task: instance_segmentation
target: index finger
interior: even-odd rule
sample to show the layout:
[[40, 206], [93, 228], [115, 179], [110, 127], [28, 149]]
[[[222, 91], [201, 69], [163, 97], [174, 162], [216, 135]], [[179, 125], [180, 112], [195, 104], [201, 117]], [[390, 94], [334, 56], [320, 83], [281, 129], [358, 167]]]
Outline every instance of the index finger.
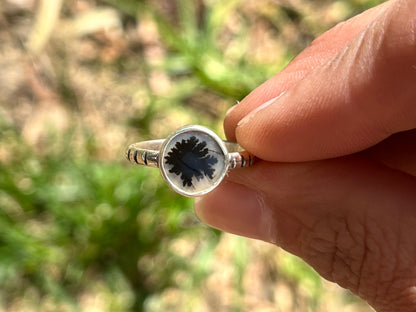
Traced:
[[368, 10], [348, 20], [337, 25], [317, 38], [284, 69], [278, 74], [267, 81], [254, 90], [237, 105], [233, 107], [229, 114], [225, 117], [224, 126], [226, 135], [229, 140], [235, 141], [235, 130], [237, 123], [249, 113], [262, 104], [278, 96], [283, 92], [287, 90], [297, 82], [302, 79], [314, 68], [318, 66], [334, 56], [348, 43], [383, 11], [391, 2], [387, 2], [383, 4]]
[[[251, 108], [247, 103], [231, 111], [230, 116], [225, 122], [228, 133], [235, 129], [237, 141], [248, 150], [263, 159], [271, 161], [304, 161], [343, 156], [360, 151], [376, 144], [394, 133], [416, 128], [416, 110], [414, 106], [416, 99], [416, 36], [416, 8], [412, 0], [395, 0], [378, 9], [371, 22], [363, 27], [347, 45], [339, 47], [345, 29], [335, 35], [335, 47], [343, 48], [330, 59], [310, 70], [307, 76], [292, 84], [284, 95], [260, 110], [256, 109], [236, 126], [235, 121], [242, 112], [248, 114]], [[281, 93], [280, 86], [273, 84], [283, 78], [279, 75], [272, 81], [268, 82], [266, 88], [274, 89]], [[265, 87], [254, 92], [246, 101], [252, 101]], [[331, 46], [324, 41], [323, 46]]]

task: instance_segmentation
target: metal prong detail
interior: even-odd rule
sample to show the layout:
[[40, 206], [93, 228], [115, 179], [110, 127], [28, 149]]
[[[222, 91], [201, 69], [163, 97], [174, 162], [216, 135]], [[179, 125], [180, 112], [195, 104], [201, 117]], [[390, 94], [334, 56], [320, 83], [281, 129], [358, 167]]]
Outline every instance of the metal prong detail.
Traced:
[[148, 166], [150, 166], [157, 167], [159, 159], [159, 153], [146, 153], [146, 161]]
[[145, 150], [142, 155], [142, 159], [144, 164], [147, 166], [148, 165], [147, 160], [147, 153]]
[[131, 151], [130, 147], [127, 152], [127, 155], [126, 156], [129, 161], [131, 161], [130, 157]]
[[159, 150], [163, 140], [151, 140], [153, 141], [148, 141], [131, 144], [128, 148], [126, 152], [126, 156], [128, 160], [132, 163], [140, 165], [145, 165], [151, 167], [158, 167], [158, 158]]
[[229, 169], [242, 168], [246, 167], [251, 166], [254, 162], [255, 157], [250, 154], [247, 152], [235, 152], [229, 154]]
[[134, 157], [133, 155], [134, 160], [138, 165], [139, 163], [137, 159], [138, 152], [137, 149], [134, 153]]
[[231, 167], [229, 168], [234, 169], [237, 165], [237, 161], [236, 157], [231, 157]]

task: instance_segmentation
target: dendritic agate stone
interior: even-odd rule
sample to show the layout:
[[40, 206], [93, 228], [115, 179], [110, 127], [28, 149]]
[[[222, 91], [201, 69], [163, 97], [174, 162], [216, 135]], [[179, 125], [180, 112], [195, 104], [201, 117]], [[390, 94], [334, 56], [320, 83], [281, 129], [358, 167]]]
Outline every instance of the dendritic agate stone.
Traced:
[[194, 129], [185, 129], [180, 130], [166, 140], [163, 147], [160, 155], [159, 166], [165, 179], [173, 189], [184, 195], [191, 196], [195, 196], [205, 194], [217, 186], [223, 178], [227, 170], [227, 163], [226, 158], [227, 152], [221, 140], [213, 133], [206, 129]]

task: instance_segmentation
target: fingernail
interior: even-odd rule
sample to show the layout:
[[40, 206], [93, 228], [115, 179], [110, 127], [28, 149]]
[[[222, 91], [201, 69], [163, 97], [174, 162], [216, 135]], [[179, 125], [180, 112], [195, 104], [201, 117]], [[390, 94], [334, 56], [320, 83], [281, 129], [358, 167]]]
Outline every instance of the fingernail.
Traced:
[[228, 115], [234, 110], [239, 103], [239, 101], [236, 102], [238, 103], [234, 105], [228, 109], [225, 115], [227, 116]]
[[273, 98], [262, 104], [252, 111], [244, 118], [238, 122], [237, 126], [240, 127], [247, 123], [248, 122], [260, 111], [264, 109], [272, 104], [283, 95], [285, 94], [285, 91], [278, 95], [277, 97]]

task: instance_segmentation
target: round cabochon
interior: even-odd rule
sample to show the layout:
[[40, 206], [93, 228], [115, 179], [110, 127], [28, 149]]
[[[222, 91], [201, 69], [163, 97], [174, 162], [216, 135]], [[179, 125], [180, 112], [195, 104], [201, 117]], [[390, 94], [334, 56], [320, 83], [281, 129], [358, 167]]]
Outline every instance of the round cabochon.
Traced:
[[188, 126], [179, 130], [165, 140], [159, 158], [159, 166], [164, 178], [171, 187], [180, 194], [187, 196], [197, 196], [205, 194], [212, 190], [221, 182], [225, 175], [228, 168], [227, 153], [224, 143], [215, 133], [208, 129], [200, 126]]

